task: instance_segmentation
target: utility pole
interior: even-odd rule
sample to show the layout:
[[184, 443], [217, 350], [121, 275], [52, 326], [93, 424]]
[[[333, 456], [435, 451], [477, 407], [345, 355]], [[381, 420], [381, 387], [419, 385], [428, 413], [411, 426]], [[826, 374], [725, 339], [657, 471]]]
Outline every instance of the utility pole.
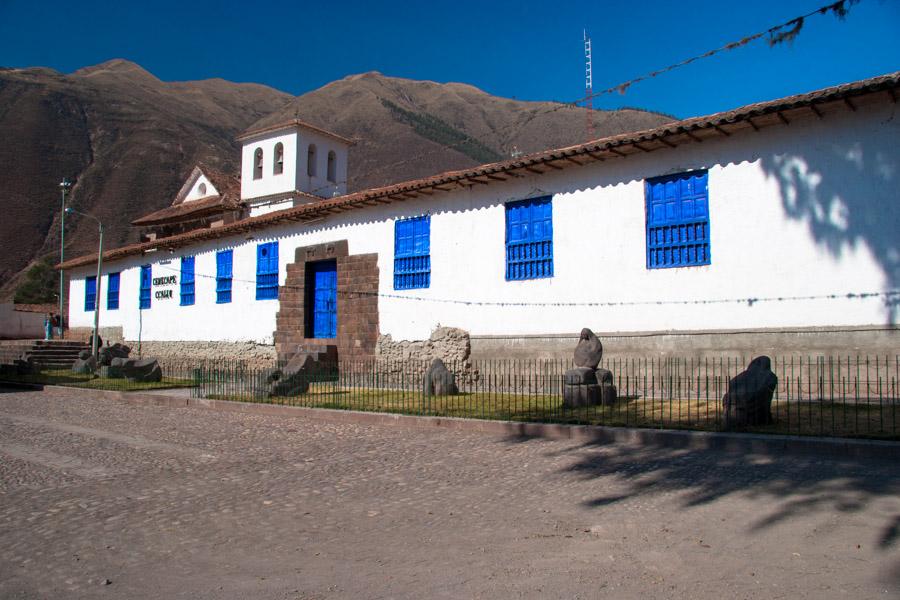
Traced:
[[585, 75], [585, 82], [587, 118], [587, 141], [593, 140], [595, 136], [594, 132], [593, 113], [593, 109], [592, 74], [591, 39], [587, 35], [586, 28], [583, 32], [583, 36], [586, 68]]
[[92, 356], [98, 360], [99, 340], [99, 320], [101, 293], [103, 242], [103, 223], [96, 217], [76, 210], [72, 208], [67, 208], [66, 211], [70, 214], [77, 214], [92, 219], [98, 223], [99, 231], [99, 243], [98, 250], [94, 310], [94, 323], [92, 339]]
[[[61, 192], [61, 225], [60, 248], [60, 264], [64, 263], [64, 240], [66, 205], [66, 196], [72, 184], [68, 179], [64, 178], [59, 185]], [[65, 317], [64, 309], [65, 285], [64, 270], [60, 267], [59, 274], [59, 322], [60, 328], [59, 333], [61, 338], [63, 337]]]

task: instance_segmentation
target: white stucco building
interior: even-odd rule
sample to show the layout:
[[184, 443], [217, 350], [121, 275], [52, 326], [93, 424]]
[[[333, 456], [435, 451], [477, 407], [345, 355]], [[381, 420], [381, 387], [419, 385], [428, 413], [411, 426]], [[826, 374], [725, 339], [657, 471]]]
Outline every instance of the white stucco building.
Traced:
[[[274, 346], [285, 356], [308, 344], [335, 344], [341, 357], [373, 356], [379, 334], [395, 340], [425, 340], [437, 326], [454, 326], [470, 332], [475, 353], [538, 357], [572, 349], [571, 338], [586, 325], [622, 348], [670, 352], [735, 347], [757, 352], [795, 345], [851, 351], [861, 344], [896, 345], [900, 271], [898, 187], [900, 183], [900, 116], [896, 115], [900, 72], [881, 77], [474, 168], [354, 193], [346, 194], [348, 140], [297, 120], [243, 134], [240, 184], [221, 175], [195, 169], [173, 206], [134, 223], [161, 228], [144, 242], [105, 253], [100, 299], [102, 327], [131, 343], [214, 344], [227, 356], [229, 344]], [[73, 329], [92, 326], [96, 256], [85, 256], [63, 264], [70, 276], [69, 323]]]

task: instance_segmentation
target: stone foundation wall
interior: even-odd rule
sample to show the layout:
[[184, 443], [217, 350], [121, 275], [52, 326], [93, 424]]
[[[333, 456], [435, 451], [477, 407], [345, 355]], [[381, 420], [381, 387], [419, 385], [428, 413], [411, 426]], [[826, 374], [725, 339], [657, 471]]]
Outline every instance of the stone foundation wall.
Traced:
[[276, 360], [276, 353], [274, 345], [265, 345], [252, 342], [190, 341], [142, 341], [139, 345], [136, 340], [123, 342], [132, 348], [131, 357], [155, 358], [162, 364], [173, 364], [198, 363], [212, 361], [242, 361], [250, 368], [265, 368], [273, 366]]
[[[831, 327], [704, 331], [624, 332], [595, 332], [603, 345], [605, 359], [655, 359], [674, 357], [701, 359], [705, 358], [716, 359], [726, 356], [788, 355], [817, 356], [895, 355], [900, 347], [900, 328], [892, 325], [861, 327]], [[515, 359], [547, 359], [570, 360], [578, 340], [579, 333], [519, 336], [472, 336], [472, 360]]]
[[463, 381], [470, 381], [473, 376], [470, 358], [471, 350], [469, 333], [461, 329], [449, 327], [440, 327], [433, 332], [428, 340], [409, 341], [409, 340], [394, 341], [390, 335], [380, 335], [376, 343], [375, 358], [378, 371], [388, 376], [401, 374], [412, 379], [423, 374], [434, 359], [439, 358]]

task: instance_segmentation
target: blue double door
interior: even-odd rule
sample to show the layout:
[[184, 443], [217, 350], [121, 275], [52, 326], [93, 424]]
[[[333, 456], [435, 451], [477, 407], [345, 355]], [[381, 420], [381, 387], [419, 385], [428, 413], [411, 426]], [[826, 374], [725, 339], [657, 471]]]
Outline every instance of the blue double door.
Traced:
[[307, 337], [318, 338], [335, 338], [337, 333], [337, 283], [336, 260], [308, 263], [306, 269], [307, 305]]

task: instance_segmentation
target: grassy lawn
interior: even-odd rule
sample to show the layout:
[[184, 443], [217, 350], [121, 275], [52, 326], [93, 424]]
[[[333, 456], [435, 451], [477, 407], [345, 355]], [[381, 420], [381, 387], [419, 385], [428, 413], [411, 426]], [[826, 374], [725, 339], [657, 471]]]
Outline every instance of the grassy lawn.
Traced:
[[193, 382], [189, 379], [165, 377], [159, 382], [135, 382], [124, 379], [108, 379], [100, 378], [90, 374], [79, 374], [67, 369], [58, 369], [56, 370], [46, 370], [36, 374], [6, 377], [6, 379], [13, 382], [50, 385], [56, 385], [103, 390], [132, 391], [186, 387], [192, 386]]
[[[682, 429], [714, 431], [721, 430], [723, 419], [721, 403], [701, 399], [654, 399], [638, 397], [623, 397], [613, 406], [597, 406], [574, 409], [562, 407], [562, 398], [557, 395], [524, 395], [493, 393], [464, 393], [454, 396], [425, 398], [417, 391], [375, 389], [343, 388], [331, 383], [313, 383], [308, 393], [294, 397], [263, 398], [248, 392], [242, 393], [211, 395], [212, 398], [347, 410], [518, 421]], [[828, 401], [776, 401], [772, 408], [775, 421], [772, 425], [748, 428], [753, 432], [779, 434], [900, 439], [900, 406], [886, 403], [835, 403]]]

